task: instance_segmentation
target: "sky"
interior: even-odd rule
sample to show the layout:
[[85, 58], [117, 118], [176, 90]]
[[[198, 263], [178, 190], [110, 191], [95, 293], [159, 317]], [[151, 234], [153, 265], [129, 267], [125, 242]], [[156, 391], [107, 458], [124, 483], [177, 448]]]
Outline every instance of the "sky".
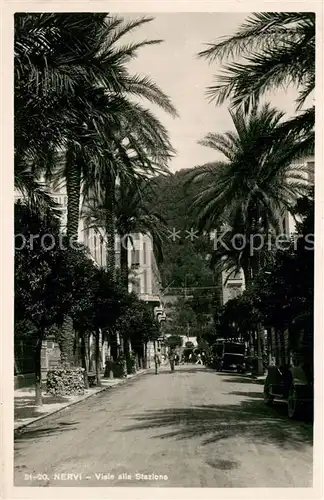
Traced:
[[[179, 118], [173, 118], [155, 106], [151, 108], [169, 131], [172, 144], [178, 153], [171, 161], [169, 169], [173, 172], [180, 169], [189, 168], [209, 162], [221, 159], [221, 155], [212, 149], [201, 146], [196, 142], [211, 132], [224, 133], [234, 128], [228, 111], [228, 103], [218, 106], [209, 102], [205, 94], [206, 88], [212, 84], [221, 67], [218, 63], [209, 64], [206, 60], [197, 58], [195, 54], [204, 49], [206, 43], [217, 41], [221, 37], [231, 35], [250, 14], [246, 13], [185, 13], [119, 14], [126, 20], [133, 20], [143, 15], [155, 18], [150, 23], [146, 23], [131, 34], [123, 38], [124, 42], [142, 41], [146, 39], [164, 39], [161, 44], [141, 48], [138, 52], [138, 57], [129, 63], [130, 72], [150, 76], [171, 99], [179, 114]], [[290, 89], [286, 91], [280, 90], [266, 97], [273, 106], [285, 112], [289, 116], [294, 115], [296, 90]]]

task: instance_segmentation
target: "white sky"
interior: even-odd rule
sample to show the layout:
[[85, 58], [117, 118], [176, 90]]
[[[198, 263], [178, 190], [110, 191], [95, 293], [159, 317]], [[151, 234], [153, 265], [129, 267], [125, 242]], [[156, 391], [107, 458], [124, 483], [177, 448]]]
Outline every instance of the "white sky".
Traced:
[[[216, 107], [214, 103], [209, 103], [205, 95], [206, 88], [213, 83], [213, 76], [218, 73], [221, 66], [215, 63], [211, 65], [205, 60], [194, 56], [204, 48], [204, 44], [217, 40], [221, 37], [233, 34], [250, 13], [190, 13], [120, 14], [125, 20], [133, 19], [146, 15], [154, 18], [154, 20], [140, 27], [129, 36], [121, 39], [125, 42], [132, 41], [142, 41], [146, 39], [164, 39], [162, 44], [145, 47], [139, 50], [137, 58], [130, 63], [129, 67], [132, 72], [144, 74], [151, 77], [170, 98], [180, 114], [180, 118], [174, 119], [154, 106], [155, 113], [160, 119], [169, 131], [173, 147], [177, 150], [177, 155], [170, 164], [171, 171], [188, 168], [221, 158], [215, 151], [198, 145], [197, 142], [210, 132], [222, 133], [232, 129], [232, 123], [227, 108], [227, 104]], [[294, 114], [294, 100], [297, 93], [291, 88], [288, 92], [281, 90], [266, 98], [275, 106], [290, 115]]]

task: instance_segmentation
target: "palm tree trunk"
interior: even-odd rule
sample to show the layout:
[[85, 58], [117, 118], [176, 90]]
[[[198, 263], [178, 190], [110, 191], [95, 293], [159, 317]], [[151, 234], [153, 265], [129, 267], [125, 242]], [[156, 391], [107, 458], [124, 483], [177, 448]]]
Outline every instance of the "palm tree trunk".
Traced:
[[86, 341], [86, 333], [84, 332], [80, 332], [81, 342], [81, 359], [82, 367], [84, 370], [84, 375], [85, 389], [89, 389], [88, 374], [87, 358]]
[[145, 342], [144, 347], [144, 369], [147, 369], [148, 362], [147, 355], [147, 342]]
[[80, 197], [81, 187], [81, 165], [76, 163], [81, 159], [76, 157], [72, 150], [68, 150], [66, 160], [66, 188], [68, 201], [67, 206], [67, 235], [69, 239], [77, 239], [78, 238]]
[[259, 324], [257, 328], [257, 357], [258, 363], [257, 367], [258, 375], [262, 375], [264, 371], [263, 368], [262, 346], [261, 344], [262, 334], [262, 325]]
[[[67, 203], [67, 231], [68, 243], [76, 241], [78, 237], [79, 217], [80, 192], [81, 188], [81, 170], [80, 165], [77, 164], [77, 159], [72, 147], [70, 147], [67, 152], [66, 159], [66, 186], [68, 202]], [[63, 365], [74, 365], [74, 356], [73, 354], [74, 342], [73, 319], [69, 316], [64, 316], [61, 332], [60, 339], [61, 361]], [[68, 252], [69, 250], [69, 243], [68, 245]]]
[[37, 342], [35, 350], [35, 405], [38, 406], [42, 406], [42, 398], [41, 375], [41, 357], [42, 343], [44, 335], [44, 331], [40, 331], [40, 334], [38, 340], [37, 338]]
[[64, 316], [63, 322], [60, 333], [58, 342], [59, 344], [61, 360], [62, 365], [73, 366], [74, 362], [74, 338], [73, 321], [70, 316]]
[[252, 279], [251, 270], [250, 266], [247, 264], [243, 264], [242, 266], [244, 277], [245, 285], [245, 289], [249, 289], [252, 283]]
[[114, 282], [116, 279], [116, 265], [115, 242], [115, 179], [108, 181], [105, 188], [106, 203], [105, 204], [107, 208], [106, 219], [106, 237], [107, 241], [106, 246], [106, 268], [112, 279]]
[[96, 351], [96, 360], [95, 358], [96, 366], [96, 374], [97, 386], [101, 386], [100, 373], [100, 354], [101, 356], [100, 349], [100, 333], [99, 329], [97, 329], [95, 335], [95, 343], [96, 343], [95, 347]]
[[121, 235], [120, 259], [120, 271], [121, 285], [125, 292], [128, 292], [128, 280], [129, 276], [128, 255], [128, 251], [127, 244], [128, 240], [127, 235]]

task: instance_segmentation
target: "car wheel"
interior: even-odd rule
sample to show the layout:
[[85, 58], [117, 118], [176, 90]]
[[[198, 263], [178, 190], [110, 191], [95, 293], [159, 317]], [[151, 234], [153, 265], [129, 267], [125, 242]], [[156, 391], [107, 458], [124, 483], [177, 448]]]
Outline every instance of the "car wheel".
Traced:
[[272, 405], [272, 404], [274, 400], [273, 396], [270, 393], [270, 386], [268, 381], [266, 380], [265, 382], [263, 394], [264, 400], [265, 405], [269, 406]]
[[296, 386], [292, 383], [289, 388], [288, 395], [288, 417], [292, 419], [300, 417], [302, 409], [302, 405], [298, 399], [297, 393]]

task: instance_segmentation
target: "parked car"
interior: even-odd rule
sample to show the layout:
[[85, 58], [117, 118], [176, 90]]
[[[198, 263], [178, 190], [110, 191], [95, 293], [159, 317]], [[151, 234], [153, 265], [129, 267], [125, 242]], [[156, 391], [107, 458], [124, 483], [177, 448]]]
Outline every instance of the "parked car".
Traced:
[[221, 341], [214, 345], [214, 351], [216, 359], [215, 363], [215, 367], [217, 371], [235, 371], [239, 373], [244, 373], [246, 370], [246, 362], [245, 358], [246, 350], [245, 344], [241, 342], [233, 342]]
[[298, 366], [284, 365], [282, 366], [269, 366], [267, 376], [264, 385], [264, 403], [267, 405], [272, 405], [275, 399], [283, 401], [287, 403], [289, 418], [298, 418], [306, 416], [312, 408], [313, 402], [313, 377], [310, 371], [304, 365]]

